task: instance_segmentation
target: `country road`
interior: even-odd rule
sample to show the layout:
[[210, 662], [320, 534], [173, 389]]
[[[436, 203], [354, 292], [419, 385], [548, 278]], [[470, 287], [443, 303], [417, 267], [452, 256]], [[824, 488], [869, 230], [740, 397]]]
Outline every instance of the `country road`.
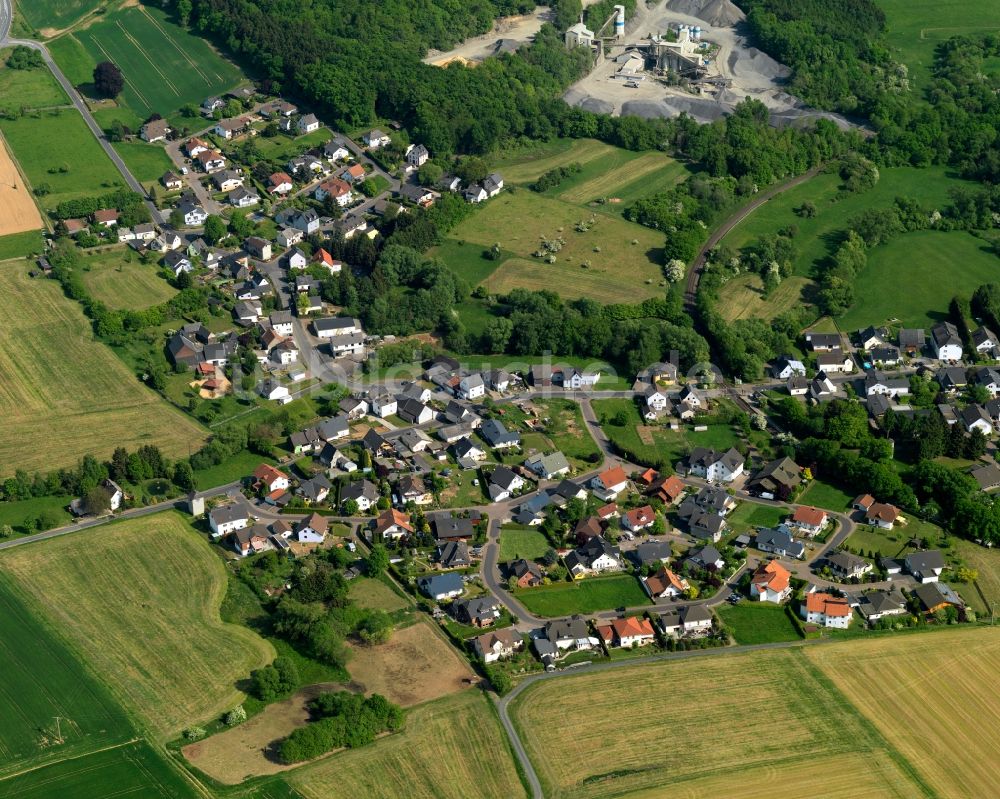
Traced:
[[[50, 70], [84, 120], [93, 135], [122, 176], [130, 189], [145, 198], [147, 194], [144, 188], [131, 172], [125, 163], [104, 135], [103, 131], [97, 123], [83, 99], [55, 62], [45, 45], [34, 40], [10, 39], [9, 35], [12, 22], [12, 11], [11, 0], [0, 0], [0, 46], [5, 45], [25, 46], [39, 52]], [[146, 202], [154, 221], [162, 225], [166, 223], [166, 218], [148, 198]]]
[[706, 263], [707, 255], [728, 233], [762, 205], [774, 197], [814, 177], [822, 167], [816, 166], [806, 172], [783, 183], [776, 184], [759, 193], [751, 202], [740, 208], [718, 226], [709, 237], [696, 256], [688, 273], [684, 301], [689, 310], [694, 309], [700, 277]]

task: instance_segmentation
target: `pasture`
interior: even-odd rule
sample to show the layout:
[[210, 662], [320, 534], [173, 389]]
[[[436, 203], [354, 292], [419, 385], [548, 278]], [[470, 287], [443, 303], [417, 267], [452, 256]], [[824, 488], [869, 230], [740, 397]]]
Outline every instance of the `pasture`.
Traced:
[[591, 577], [571, 583], [563, 582], [517, 591], [517, 598], [532, 614], [545, 617], [555, 617], [609, 610], [622, 606], [636, 608], [649, 605], [650, 601], [637, 579], [629, 575], [620, 575]]
[[0, 50], [0, 110], [6, 111], [11, 110], [33, 109], [70, 104], [68, 98], [48, 68], [44, 66], [25, 70], [17, 70], [6, 67], [6, 60], [12, 49]]
[[[826, 775], [863, 765], [862, 773], [851, 773], [865, 787], [859, 791], [852, 781], [845, 795], [859, 797], [918, 797], [923, 795], [905, 760], [889, 747], [876, 729], [831, 686], [825, 674], [796, 649], [731, 655], [722, 654], [619, 669], [610, 674], [595, 673], [536, 682], [511, 704], [511, 715], [549, 797], [662, 796], [667, 783], [672, 797], [771, 795], [777, 783], [791, 795], [844, 796], [840, 791], [827, 791]], [[875, 675], [870, 684], [883, 691], [888, 684]], [[822, 752], [822, 777], [816, 772]]]
[[203, 796], [179, 770], [172, 766], [149, 745], [143, 742], [134, 742], [127, 745], [98, 751], [77, 759], [65, 760], [0, 782], [0, 795], [29, 799], [60, 799], [65, 796], [74, 799], [107, 799], [111, 797], [135, 796], [144, 799], [194, 799]]
[[66, 109], [32, 113], [14, 120], [0, 118], [0, 130], [4, 135], [10, 149], [33, 188], [48, 186], [48, 193], [38, 199], [44, 208], [53, 209], [62, 201], [103, 193], [124, 183], [120, 174], [105, 154], [76, 109]]
[[168, 301], [178, 292], [160, 276], [156, 265], [142, 263], [134, 250], [122, 247], [84, 257], [82, 279], [91, 295], [113, 309], [127, 309], [140, 310]]
[[960, 35], [972, 35], [1000, 31], [995, 3], [990, 0], [879, 0], [879, 5], [887, 16], [887, 40], [892, 49], [891, 57], [908, 65], [912, 89], [921, 93], [928, 85], [936, 46], [949, 38]]
[[26, 257], [31, 254], [40, 254], [43, 250], [43, 240], [41, 230], [34, 230], [22, 233], [0, 236], [0, 261]]
[[188, 725], [206, 721], [240, 703], [244, 696], [235, 683], [274, 658], [272, 646], [245, 627], [221, 623], [218, 611], [228, 584], [223, 563], [179, 514], [163, 513], [96, 529], [85, 536], [72, 536], [9, 551], [0, 562], [44, 618], [64, 632], [84, 660], [155, 735], [170, 739]]
[[746, 318], [756, 318], [770, 320], [795, 307], [804, 303], [803, 291], [812, 282], [805, 278], [794, 274], [781, 282], [768, 296], [764, 297], [763, 282], [757, 274], [745, 273], [731, 279], [720, 289], [718, 310], [726, 321], [730, 322]]
[[62, 56], [68, 56], [65, 68], [70, 79], [76, 84], [89, 83], [94, 65], [101, 61], [110, 59], [121, 68], [125, 80], [122, 101], [144, 119], [154, 112], [168, 118], [187, 103], [200, 104], [206, 97], [224, 92], [240, 83], [242, 76], [237, 67], [221, 57], [204, 39], [182, 29], [169, 20], [164, 12], [152, 6], [128, 6], [102, 16], [97, 22], [65, 37], [76, 41], [87, 54], [87, 59], [82, 58], [78, 48], [66, 42], [53, 54], [63, 67]]
[[12, 235], [41, 230], [43, 226], [40, 214], [36, 206], [29, 188], [18, 171], [17, 166], [2, 138], [0, 138], [0, 236]]
[[[0, 780], [6, 775], [49, 762], [77, 756], [96, 749], [121, 743], [132, 738], [132, 725], [108, 692], [101, 686], [58, 638], [32, 615], [23, 597], [15, 592], [9, 579], [0, 572], [0, 670], [4, 675], [0, 690]], [[59, 732], [64, 742], [58, 743], [54, 716], [62, 716]], [[0, 795], [7, 795], [5, 785], [1, 780]]]
[[380, 739], [366, 747], [342, 752], [297, 769], [285, 777], [307, 799], [334, 799], [338, 797], [364, 797], [368, 799], [396, 799], [403, 794], [410, 799], [487, 799], [525, 797], [525, 790], [519, 778], [508, 742], [489, 700], [481, 692], [468, 691], [414, 708], [407, 714], [405, 726], [400, 732]]
[[169, 456], [185, 455], [201, 446], [206, 436], [202, 428], [138, 382], [132, 373], [107, 347], [93, 339], [90, 326], [77, 304], [64, 297], [57, 282], [28, 277], [26, 265], [9, 264], [0, 269], [0, 289], [9, 318], [0, 333], [0, 372], [6, 376], [0, 387], [0, 406], [5, 422], [0, 448], [3, 474], [10, 475], [17, 469], [49, 470], [74, 464], [84, 453], [107, 458], [117, 445], [133, 450], [143, 444], [158, 444]]
[[508, 562], [522, 558], [531, 560], [541, 558], [550, 547], [550, 545], [544, 535], [534, 528], [517, 525], [506, 525], [501, 529], [499, 558], [500, 562]]
[[807, 656], [908, 762], [939, 797], [950, 798], [992, 795], [1000, 781], [1000, 710], [993, 686], [1000, 663], [1000, 636], [991, 628], [945, 630], [924, 635], [874, 639], [810, 648]]
[[976, 586], [959, 584], [953, 585], [967, 602], [984, 618], [988, 618], [991, 606], [995, 605], [1000, 609], [1000, 552], [995, 548], [987, 548], [963, 539], [955, 539], [955, 556], [966, 566], [979, 572]]
[[[498, 242], [502, 249], [500, 265], [480, 281], [493, 293], [505, 293], [516, 287], [557, 289], [566, 299], [589, 297], [603, 303], [627, 302], [634, 303], [663, 293], [661, 268], [663, 235], [651, 229], [523, 189], [511, 189], [503, 192], [454, 228], [449, 235], [450, 242], [466, 242], [463, 246], [479, 256]], [[450, 260], [454, 246], [431, 252], [464, 277], [478, 277], [479, 270], [469, 270], [465, 258]], [[565, 241], [552, 264], [531, 255], [542, 247], [543, 240], [554, 241], [561, 238]], [[577, 231], [578, 223], [583, 223], [587, 230]]]
[[[989, 248], [988, 243], [965, 232], [919, 231], [897, 237], [886, 244], [869, 251], [867, 265], [856, 278], [856, 302], [839, 320], [844, 330], [861, 329], [868, 325], [879, 325], [895, 317], [902, 326], [929, 328], [947, 317], [949, 301], [956, 295], [969, 297], [982, 283], [995, 282], [1000, 271], [1000, 260]], [[942, 264], [947, 264], [947, 284], [942, 286], [940, 269]]]
[[24, 16], [28, 23], [37, 29], [46, 37], [73, 24], [102, 4], [101, 0], [18, 0], [17, 7], [18, 12]]
[[407, 707], [462, 690], [473, 675], [468, 665], [433, 627], [429, 621], [422, 620], [407, 627], [395, 630], [388, 642], [374, 646], [356, 645], [351, 646], [353, 655], [348, 664], [348, 670], [353, 681], [366, 693], [377, 693], [402, 706]]

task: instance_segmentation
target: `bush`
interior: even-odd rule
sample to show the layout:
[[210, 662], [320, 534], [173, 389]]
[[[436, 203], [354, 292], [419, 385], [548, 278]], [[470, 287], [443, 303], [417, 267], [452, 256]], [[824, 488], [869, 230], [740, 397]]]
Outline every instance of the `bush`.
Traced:
[[302, 728], [297, 729], [280, 744], [279, 754], [282, 761], [289, 764], [309, 760], [341, 747], [354, 748], [371, 743], [379, 733], [396, 731], [402, 727], [404, 717], [401, 709], [376, 693], [368, 698], [347, 692], [322, 694], [309, 704], [310, 711], [315, 721]]

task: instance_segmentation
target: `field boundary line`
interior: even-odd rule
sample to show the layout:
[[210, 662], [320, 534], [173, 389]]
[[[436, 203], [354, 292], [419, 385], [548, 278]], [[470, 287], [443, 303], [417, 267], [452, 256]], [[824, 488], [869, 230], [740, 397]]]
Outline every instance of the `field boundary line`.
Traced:
[[[38, 212], [42, 226], [39, 231], [43, 230], [51, 232], [48, 220], [48, 216], [39, 205], [31, 183], [23, 169], [12, 147], [6, 139], [2, 131], [0, 131], [0, 145], [6, 152], [17, 173], [22, 181], [30, 197]], [[22, 233], [32, 231], [21, 231]], [[8, 260], [18, 260], [16, 259], [5, 259]]]
[[140, 737], [133, 738], [116, 744], [112, 744], [89, 751], [57, 760], [51, 761], [28, 768], [21, 771], [12, 773], [0, 778], [0, 787], [5, 782], [18, 777], [46, 768], [64, 763], [70, 762], [108, 751], [122, 748], [145, 741]]

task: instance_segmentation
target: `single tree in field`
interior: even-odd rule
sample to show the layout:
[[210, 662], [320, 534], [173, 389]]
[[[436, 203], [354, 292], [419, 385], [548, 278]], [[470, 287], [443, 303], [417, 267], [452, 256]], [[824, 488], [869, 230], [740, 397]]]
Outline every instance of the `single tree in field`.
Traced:
[[114, 98], [120, 94], [124, 86], [124, 79], [120, 69], [113, 62], [105, 61], [98, 64], [95, 68], [93, 74], [95, 89], [102, 97]]

